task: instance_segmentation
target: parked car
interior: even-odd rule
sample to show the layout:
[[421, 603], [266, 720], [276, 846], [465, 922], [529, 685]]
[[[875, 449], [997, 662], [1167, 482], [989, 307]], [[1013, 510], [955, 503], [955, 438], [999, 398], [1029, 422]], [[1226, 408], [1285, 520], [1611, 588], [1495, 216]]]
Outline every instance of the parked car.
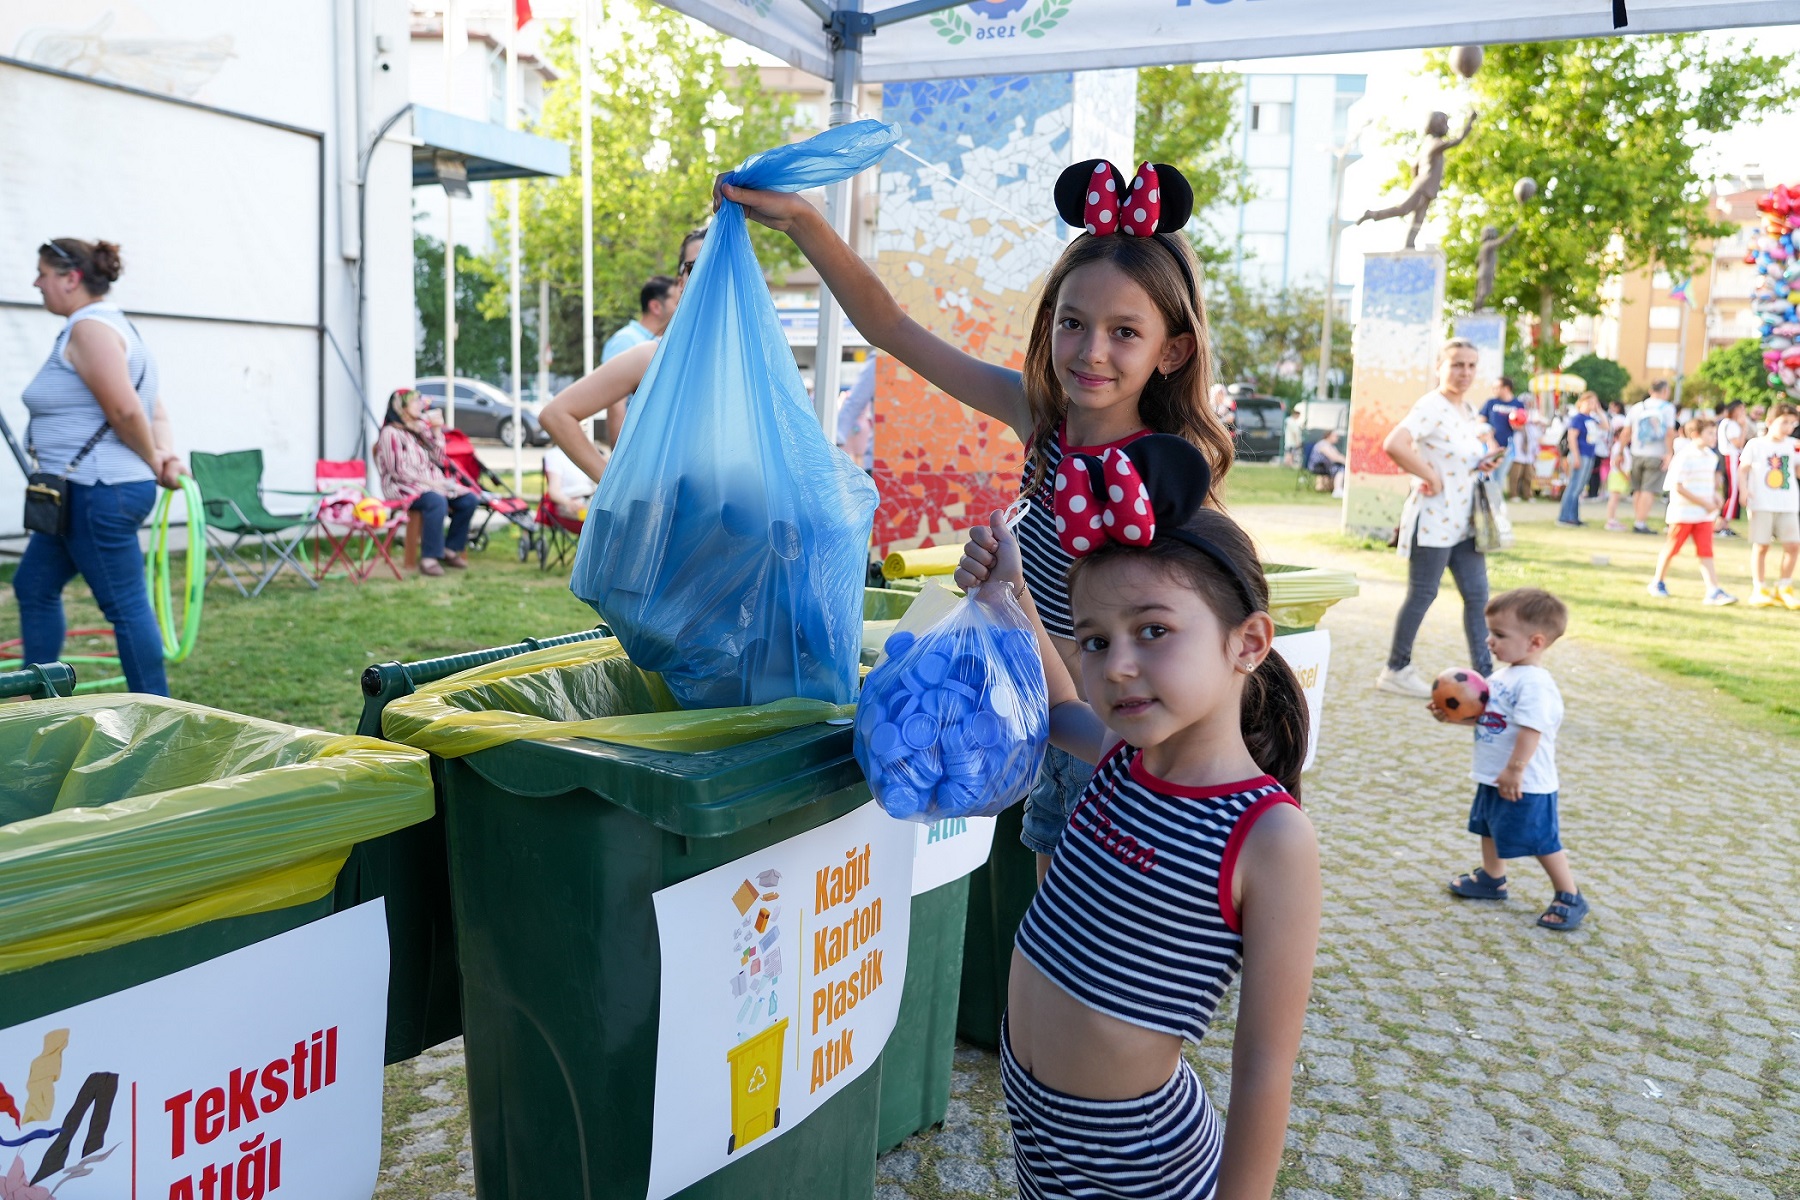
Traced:
[[1289, 420], [1297, 423], [1297, 428], [1290, 433], [1289, 448], [1292, 453], [1292, 465], [1303, 468], [1313, 445], [1328, 432], [1335, 429], [1341, 436], [1340, 445], [1347, 446], [1349, 427], [1349, 401], [1340, 399], [1323, 399], [1297, 402]]
[[1282, 401], [1275, 397], [1234, 390], [1229, 395], [1232, 408], [1230, 422], [1237, 459], [1248, 462], [1275, 462], [1281, 458], [1286, 411]]
[[[508, 446], [512, 441], [513, 406], [510, 396], [494, 386], [478, 380], [460, 377], [456, 381], [455, 426], [472, 438], [494, 439]], [[538, 403], [524, 400], [521, 406], [522, 423], [521, 442], [527, 445], [548, 445], [551, 439], [540, 427], [537, 417]], [[429, 398], [429, 408], [440, 413], [445, 409], [443, 376], [418, 378], [414, 388]]]

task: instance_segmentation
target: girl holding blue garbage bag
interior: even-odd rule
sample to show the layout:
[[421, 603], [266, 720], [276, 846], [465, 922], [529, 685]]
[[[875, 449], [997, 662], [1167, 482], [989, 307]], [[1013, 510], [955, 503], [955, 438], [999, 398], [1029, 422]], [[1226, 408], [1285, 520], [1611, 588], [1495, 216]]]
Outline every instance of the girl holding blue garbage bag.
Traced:
[[[1074, 563], [1069, 585], [1087, 700], [1082, 700], [1046, 633], [1040, 638], [1050, 700], [1050, 737], [1067, 751], [1098, 761], [1017, 936], [999, 1050], [1022, 1197], [1268, 1200], [1275, 1186], [1289, 1112], [1291, 1077], [1304, 1023], [1320, 919], [1320, 869], [1314, 832], [1297, 799], [1307, 740], [1307, 708], [1299, 682], [1274, 647], [1267, 582], [1249, 537], [1228, 517], [1204, 506], [1210, 475], [1199, 453], [1179, 438], [1152, 436], [1099, 456], [1070, 454], [1053, 477], [1054, 514]], [[1228, 1119], [1223, 1128], [1181, 1045], [1204, 1037], [1224, 993], [1240, 974]], [[1020, 545], [998, 512], [968, 547], [963, 571], [984, 589], [1011, 584], [1032, 613]]]
[[[1065, 576], [1073, 560], [1058, 540], [1049, 488], [1060, 463], [1071, 453], [1100, 454], [1155, 432], [1178, 435], [1196, 447], [1214, 479], [1222, 478], [1232, 463], [1232, 440], [1208, 404], [1210, 344], [1194, 255], [1180, 232], [1192, 213], [1192, 189], [1173, 166], [1145, 163], [1131, 180], [1103, 159], [1068, 167], [1054, 189], [1057, 208], [1066, 223], [1087, 231], [1072, 241], [1047, 276], [1034, 318], [1022, 372], [982, 361], [933, 334], [905, 314], [868, 265], [836, 235], [815, 208], [796, 194], [744, 189], [719, 181], [714, 196], [741, 204], [749, 217], [793, 237], [858, 329], [870, 342], [964, 404], [1011, 427], [1027, 449], [1020, 494], [1018, 533], [1027, 581], [1057, 653], [1073, 674], [1078, 659]], [[1026, 803], [1022, 841], [1039, 854], [1039, 876], [1093, 768], [1078, 757], [1053, 747]]]

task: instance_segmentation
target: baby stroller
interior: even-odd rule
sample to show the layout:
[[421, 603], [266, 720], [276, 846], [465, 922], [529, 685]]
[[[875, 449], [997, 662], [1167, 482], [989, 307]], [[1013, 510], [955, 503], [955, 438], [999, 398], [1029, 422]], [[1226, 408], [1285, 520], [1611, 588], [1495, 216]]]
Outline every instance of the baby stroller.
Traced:
[[[561, 567], [572, 558], [582, 530], [583, 522], [577, 519], [565, 517], [558, 513], [547, 493], [539, 501], [535, 516], [535, 543], [540, 569], [548, 570], [551, 565]], [[522, 534], [520, 557], [523, 562], [526, 556], [525, 542]]]
[[479, 522], [470, 529], [469, 549], [476, 551], [485, 550], [488, 544], [488, 525], [496, 515], [519, 528], [519, 562], [525, 562], [536, 545], [538, 526], [532, 515], [530, 502], [516, 495], [499, 475], [480, 461], [467, 435], [457, 429], [444, 429], [447, 466], [459, 476], [463, 484], [478, 494], [481, 502]]

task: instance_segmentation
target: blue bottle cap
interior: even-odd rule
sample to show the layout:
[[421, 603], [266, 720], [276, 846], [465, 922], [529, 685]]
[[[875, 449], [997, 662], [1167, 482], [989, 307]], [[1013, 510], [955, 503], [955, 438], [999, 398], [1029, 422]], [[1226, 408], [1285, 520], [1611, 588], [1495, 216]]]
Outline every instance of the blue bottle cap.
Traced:
[[974, 745], [985, 748], [995, 747], [999, 744], [1004, 733], [1003, 721], [993, 712], [985, 709], [975, 713], [965, 727], [967, 735]]
[[941, 684], [949, 673], [952, 660], [946, 655], [936, 650], [923, 655], [915, 665], [912, 673], [916, 679], [931, 687], [935, 687]]
[[887, 638], [884, 644], [884, 649], [890, 659], [904, 654], [914, 644], [915, 636], [911, 631], [896, 631]]
[[906, 718], [901, 728], [901, 734], [906, 744], [917, 750], [923, 750], [932, 746], [937, 739], [939, 724], [937, 720], [924, 713], [916, 713]]
[[901, 748], [902, 738], [900, 729], [890, 723], [884, 723], [875, 726], [869, 736], [869, 746], [874, 754], [884, 760], [890, 757]]

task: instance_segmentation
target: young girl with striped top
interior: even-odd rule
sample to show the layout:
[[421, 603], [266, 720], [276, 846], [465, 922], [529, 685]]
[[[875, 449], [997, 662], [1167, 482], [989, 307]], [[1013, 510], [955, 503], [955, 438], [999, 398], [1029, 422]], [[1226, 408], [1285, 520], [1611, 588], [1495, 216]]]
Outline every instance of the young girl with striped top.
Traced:
[[[1085, 701], [1046, 634], [1039, 638], [1050, 692], [1052, 742], [1099, 765], [1055, 847], [1052, 863], [1018, 933], [1001, 1041], [1002, 1073], [1022, 1197], [1266, 1200], [1273, 1192], [1287, 1125], [1291, 1076], [1302, 1033], [1320, 917], [1320, 870], [1313, 830], [1297, 801], [1307, 741], [1307, 708], [1297, 678], [1274, 649], [1267, 583], [1249, 537], [1225, 515], [1203, 506], [1210, 474], [1200, 453], [1179, 439], [1155, 434], [1099, 456], [1069, 455], [1054, 475], [1054, 524], [1075, 562], [1068, 581]], [[1241, 973], [1227, 1124], [1221, 1123], [1181, 1048], [1203, 1038], [1227, 987]], [[969, 582], [1010, 582], [1030, 614], [1035, 607], [1020, 544], [997, 513], [969, 544], [960, 572]]]
[[[1065, 578], [1072, 560], [1056, 540], [1047, 485], [1066, 453], [1099, 454], [1152, 432], [1177, 434], [1199, 447], [1215, 478], [1222, 478], [1233, 459], [1231, 439], [1208, 405], [1210, 345], [1193, 252], [1180, 232], [1192, 212], [1192, 189], [1173, 166], [1145, 163], [1130, 182], [1108, 161], [1092, 159], [1066, 169], [1055, 188], [1057, 210], [1069, 227], [1087, 230], [1071, 242], [1046, 277], [1034, 316], [1022, 371], [982, 361], [930, 332], [906, 315], [867, 264], [836, 235], [814, 207], [798, 195], [743, 189], [720, 182], [714, 195], [741, 204], [749, 217], [792, 236], [860, 332], [874, 345], [968, 407], [1010, 426], [1027, 449], [1020, 494], [1025, 513], [1017, 526], [1027, 577], [1058, 655], [1073, 668], [1076, 652]], [[1039, 875], [1092, 769], [1089, 763], [1053, 747], [1026, 803], [1022, 841], [1039, 854]]]

